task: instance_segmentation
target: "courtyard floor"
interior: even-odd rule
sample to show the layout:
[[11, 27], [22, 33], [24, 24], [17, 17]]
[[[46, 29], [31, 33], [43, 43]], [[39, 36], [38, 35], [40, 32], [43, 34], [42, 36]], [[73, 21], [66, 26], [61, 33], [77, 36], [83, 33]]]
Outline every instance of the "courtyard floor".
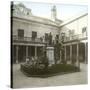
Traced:
[[81, 71], [79, 72], [72, 73], [60, 75], [50, 77], [46, 78], [42, 78], [32, 77], [28, 77], [23, 74], [20, 70], [20, 64], [13, 64], [13, 88], [26, 88], [35, 87], [39, 87], [54, 86], [59, 86], [68, 85], [72, 85], [87, 84], [88, 83], [87, 78], [87, 64], [80, 63], [80, 65]]

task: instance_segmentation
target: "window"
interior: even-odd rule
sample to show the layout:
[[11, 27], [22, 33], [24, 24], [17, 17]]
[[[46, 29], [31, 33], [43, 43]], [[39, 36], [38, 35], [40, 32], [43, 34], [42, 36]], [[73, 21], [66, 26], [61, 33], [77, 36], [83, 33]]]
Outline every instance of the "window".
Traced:
[[72, 33], [73, 36], [75, 34], [75, 30], [73, 28]]
[[29, 15], [29, 12], [27, 12], [27, 15]]
[[57, 44], [59, 41], [59, 35], [57, 34], [55, 38]]
[[82, 33], [85, 33], [87, 31], [87, 27], [83, 27], [82, 29]]
[[61, 37], [65, 37], [65, 33], [61, 33]]
[[63, 42], [65, 38], [65, 33], [61, 33], [61, 38]]
[[57, 33], [56, 38], [57, 39], [59, 39], [59, 35]]
[[82, 35], [83, 33], [86, 37], [87, 35], [87, 27], [83, 27], [82, 30]]
[[75, 32], [74, 28], [73, 30], [69, 30], [69, 36], [73, 36]]
[[37, 32], [33, 31], [32, 32], [32, 39], [38, 38], [37, 37]]
[[48, 37], [49, 37], [48, 33], [45, 33], [45, 41], [48, 41]]
[[19, 38], [23, 38], [24, 36], [24, 30], [22, 29], [18, 29], [18, 36]]

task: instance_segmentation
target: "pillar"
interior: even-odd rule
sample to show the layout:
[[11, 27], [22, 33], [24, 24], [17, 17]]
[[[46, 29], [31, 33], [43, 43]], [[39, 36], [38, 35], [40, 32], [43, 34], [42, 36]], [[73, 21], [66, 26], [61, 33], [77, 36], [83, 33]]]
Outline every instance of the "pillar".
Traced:
[[28, 56], [28, 46], [26, 46], [26, 59]]
[[18, 63], [18, 54], [19, 46], [16, 46], [16, 63]]
[[87, 63], [87, 46], [85, 41], [85, 63]]
[[72, 45], [70, 45], [70, 63], [72, 63]]
[[76, 61], [80, 60], [79, 59], [79, 48], [77, 43], [77, 60]]
[[37, 46], [35, 46], [35, 57], [37, 57]]
[[77, 57], [76, 62], [76, 66], [80, 68], [79, 56], [79, 43], [77, 43]]

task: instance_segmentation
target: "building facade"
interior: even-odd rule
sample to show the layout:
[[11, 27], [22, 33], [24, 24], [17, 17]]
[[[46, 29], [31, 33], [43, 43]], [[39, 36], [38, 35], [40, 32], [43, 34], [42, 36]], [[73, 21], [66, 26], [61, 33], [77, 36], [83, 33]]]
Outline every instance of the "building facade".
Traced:
[[57, 36], [59, 41], [63, 40], [63, 43], [65, 51], [64, 59], [68, 61], [70, 61], [74, 56], [76, 61], [76, 56], [74, 55], [81, 56], [77, 59], [81, 59], [79, 60], [84, 61], [86, 59], [87, 55], [87, 44], [88, 46], [87, 37], [87, 18], [88, 14], [84, 14], [71, 20], [63, 22], [62, 21], [57, 19], [56, 16], [56, 8], [54, 5], [53, 8], [51, 10], [51, 14], [52, 20], [35, 16], [32, 14], [31, 10], [27, 8], [22, 4], [16, 4], [18, 5], [13, 5], [12, 12], [13, 13], [12, 18], [12, 37], [13, 59], [13, 63], [24, 62], [25, 62], [26, 58], [29, 57], [39, 57], [41, 55], [40, 50], [45, 48], [44, 47], [49, 43], [48, 38], [50, 34], [52, 37], [51, 43], [53, 44], [56, 43], [56, 38]]
[[64, 40], [65, 54], [65, 60], [69, 61], [71, 60], [75, 60], [73, 61], [71, 62], [73, 62], [76, 60], [80, 60], [79, 61], [87, 63], [87, 58], [88, 52], [87, 54], [88, 50], [88, 43], [87, 39], [88, 37], [88, 33], [87, 29], [88, 25], [87, 20], [88, 22], [88, 14], [86, 13], [83, 14], [75, 17], [70, 20], [66, 21], [60, 25], [60, 36], [63, 36]]
[[34, 57], [40, 56], [40, 48], [46, 47], [45, 46], [48, 42], [48, 38], [47, 38], [49, 35], [50, 33], [52, 36], [52, 42], [54, 42], [56, 35], [60, 34], [59, 33], [59, 27], [56, 22], [55, 22], [51, 20], [39, 17], [33, 16], [30, 9], [29, 11], [23, 4], [20, 4], [13, 6], [13, 10], [12, 23], [13, 23], [12, 26], [13, 27], [12, 29], [13, 45], [13, 58], [14, 62], [20, 62], [25, 61], [26, 56], [27, 57], [31, 57], [34, 56], [32, 57], [36, 56]]

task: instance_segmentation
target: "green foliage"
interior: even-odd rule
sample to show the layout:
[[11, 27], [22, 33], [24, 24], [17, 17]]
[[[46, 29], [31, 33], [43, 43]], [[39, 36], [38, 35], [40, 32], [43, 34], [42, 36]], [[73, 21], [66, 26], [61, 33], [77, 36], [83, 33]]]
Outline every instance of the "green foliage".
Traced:
[[25, 71], [27, 73], [38, 74], [42, 74], [47, 70], [49, 62], [48, 64], [48, 58], [46, 56], [46, 52], [44, 51], [40, 57], [36, 58], [34, 58], [27, 63], [26, 63], [23, 65], [21, 65], [21, 70]]
[[[65, 61], [64, 58], [64, 50], [63, 43], [61, 41], [60, 43], [56, 43], [54, 46], [54, 53], [55, 59], [55, 63], [57, 63], [58, 59], [59, 61], [61, 56], [62, 61], [62, 63], [66, 63], [63, 61]], [[61, 55], [60, 54], [61, 51]]]
[[[58, 64], [52, 65], [52, 66], [45, 69], [42, 69], [35, 67], [25, 64], [21, 64], [21, 70], [29, 75], [37, 75], [35, 76], [40, 75], [42, 78], [42, 75], [47, 75], [45, 76], [51, 75], [52, 77], [52, 74], [62, 73], [66, 73], [79, 71], [79, 68], [75, 66], [67, 64]], [[42, 66], [41, 65], [41, 67], [42, 67]]]

